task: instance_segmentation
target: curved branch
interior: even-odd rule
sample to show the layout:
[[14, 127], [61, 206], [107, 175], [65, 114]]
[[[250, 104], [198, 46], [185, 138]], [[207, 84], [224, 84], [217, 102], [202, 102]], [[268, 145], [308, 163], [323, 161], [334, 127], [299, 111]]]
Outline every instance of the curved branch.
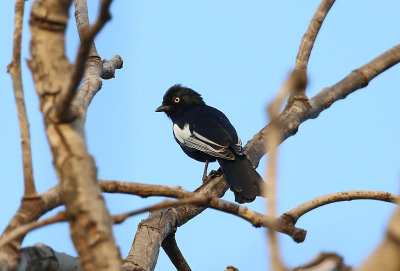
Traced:
[[[296, 59], [295, 72], [307, 73], [307, 68], [309, 59], [317, 36], [324, 20], [326, 16], [333, 4], [334, 4], [335, 0], [323, 0], [318, 7], [311, 20], [308, 27], [306, 32], [303, 36]], [[289, 106], [296, 98], [301, 100], [307, 99], [305, 92], [306, 86], [298, 89], [294, 92], [291, 92], [287, 102]]]
[[302, 39], [297, 56], [295, 70], [307, 70], [308, 63], [314, 43], [324, 20], [326, 16], [333, 4], [334, 4], [335, 0], [323, 0], [318, 7], [312, 18], [310, 22], [307, 30]]
[[382, 201], [394, 203], [398, 204], [400, 197], [397, 195], [382, 191], [355, 190], [353, 191], [348, 191], [328, 194], [323, 196], [321, 196], [306, 202], [289, 211], [284, 213], [283, 216], [290, 216], [293, 220], [295, 224], [300, 217], [306, 213], [312, 210], [325, 205], [332, 203], [343, 201], [347, 201], [363, 199], [377, 200]]
[[162, 246], [164, 250], [178, 271], [191, 271], [191, 269], [186, 260], [182, 254], [178, 246], [175, 238], [175, 234], [172, 234], [169, 236], [163, 241]]

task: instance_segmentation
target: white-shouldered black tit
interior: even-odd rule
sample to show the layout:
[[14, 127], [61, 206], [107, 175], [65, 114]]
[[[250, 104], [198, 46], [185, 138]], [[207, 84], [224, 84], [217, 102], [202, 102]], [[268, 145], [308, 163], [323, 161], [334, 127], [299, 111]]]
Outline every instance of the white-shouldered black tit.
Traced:
[[173, 133], [176, 141], [188, 156], [200, 162], [211, 162], [218, 161], [228, 185], [235, 195], [235, 201], [239, 203], [252, 202], [256, 197], [264, 193], [265, 183], [245, 155], [242, 148], [242, 143], [235, 129], [232, 125], [227, 117], [219, 110], [205, 104], [200, 94], [189, 88], [178, 85], [174, 85], [164, 94], [162, 105], [156, 109], [156, 112], [164, 112], [173, 121]]

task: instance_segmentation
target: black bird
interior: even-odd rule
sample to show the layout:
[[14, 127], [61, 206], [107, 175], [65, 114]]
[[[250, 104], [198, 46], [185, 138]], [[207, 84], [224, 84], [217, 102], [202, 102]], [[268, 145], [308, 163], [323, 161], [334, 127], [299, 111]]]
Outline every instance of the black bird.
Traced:
[[251, 163], [243, 152], [241, 140], [238, 136], [236, 131], [226, 116], [220, 111], [212, 107], [205, 104], [200, 94], [191, 89], [178, 84], [171, 87], [164, 95], [162, 105], [156, 109], [156, 112], [164, 112], [173, 121], [173, 133], [176, 141], [188, 156], [198, 161], [206, 163], [205, 174], [208, 162], [218, 161], [220, 165], [226, 181], [230, 188], [235, 193], [235, 201], [239, 203], [252, 202], [256, 197], [264, 193], [264, 188], [265, 184], [260, 175], [256, 172]]

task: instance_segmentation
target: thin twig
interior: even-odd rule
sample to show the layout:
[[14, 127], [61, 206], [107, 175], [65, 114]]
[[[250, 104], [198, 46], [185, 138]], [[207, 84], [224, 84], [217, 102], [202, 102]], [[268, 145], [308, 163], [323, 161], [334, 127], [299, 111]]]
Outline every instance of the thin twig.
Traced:
[[27, 224], [26, 224], [15, 229], [7, 234], [2, 236], [0, 240], [0, 247], [1, 247], [18, 238], [22, 236], [35, 229], [51, 224], [58, 222], [65, 221], [67, 221], [67, 217], [66, 212], [62, 211], [51, 217], [40, 221], [35, 221], [31, 223]]
[[139, 183], [127, 182], [111, 180], [99, 180], [99, 184], [103, 192], [112, 193], [121, 193], [126, 194], [137, 195], [142, 197], [157, 196], [161, 196], [180, 199], [181, 198], [190, 197], [196, 194], [183, 189], [179, 186], [175, 186], [155, 185]]
[[183, 255], [180, 250], [178, 246], [175, 238], [175, 234], [174, 233], [170, 235], [162, 242], [162, 247], [178, 271], [191, 271], [191, 269]]
[[31, 142], [28, 118], [25, 105], [21, 71], [21, 44], [23, 21], [24, 8], [25, 0], [16, 0], [15, 5], [14, 37], [13, 54], [12, 62], [8, 65], [8, 70], [12, 78], [14, 93], [18, 116], [20, 131], [22, 152], [24, 183], [24, 198], [36, 198], [37, 194], [34, 181], [31, 147]]
[[299, 218], [306, 213], [312, 210], [325, 205], [336, 202], [345, 201], [364, 199], [376, 200], [394, 203], [398, 204], [400, 199], [398, 195], [395, 195], [388, 192], [380, 191], [358, 190], [349, 191], [334, 193], [329, 194], [315, 198], [300, 205], [289, 211], [284, 213], [283, 216], [290, 216], [293, 220], [295, 224]]

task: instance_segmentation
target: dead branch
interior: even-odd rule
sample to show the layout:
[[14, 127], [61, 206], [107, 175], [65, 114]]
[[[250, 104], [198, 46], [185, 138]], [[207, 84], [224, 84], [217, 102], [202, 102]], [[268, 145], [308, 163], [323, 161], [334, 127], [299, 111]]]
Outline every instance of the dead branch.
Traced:
[[33, 198], [37, 197], [37, 194], [34, 181], [31, 150], [31, 142], [28, 118], [27, 116], [24, 98], [21, 69], [21, 50], [22, 28], [25, 0], [16, 0], [15, 5], [14, 39], [13, 50], [13, 57], [11, 62], [8, 67], [8, 71], [11, 75], [14, 89], [14, 93], [18, 116], [20, 131], [22, 151], [24, 180], [24, 197]]
[[[111, 4], [111, 0], [102, 0], [99, 14], [97, 19], [93, 26], [89, 26], [85, 24], [77, 24], [78, 28], [81, 28], [80, 32], [81, 43], [78, 50], [74, 67], [69, 81], [70, 83], [64, 91], [61, 91], [56, 100], [56, 116], [54, 116], [56, 120], [71, 121], [73, 112], [70, 109], [70, 105], [76, 93], [79, 84], [85, 71], [87, 59], [91, 48], [94, 48], [94, 53], [96, 49], [93, 45], [93, 40], [103, 27], [107, 21], [111, 19], [111, 16], [109, 12], [109, 8]], [[87, 14], [87, 5], [86, 7], [86, 12], [81, 10], [75, 14]], [[86, 5], [86, 0], [82, 1], [76, 0], [75, 3], [82, 2]], [[96, 51], [97, 57], [94, 54], [93, 57], [99, 58]], [[81, 7], [79, 3], [75, 7]], [[83, 10], [85, 6], [82, 6]]]
[[[394, 65], [400, 62], [400, 45], [392, 48], [365, 65], [355, 70], [338, 83], [323, 90], [314, 97], [308, 101], [296, 100], [292, 103], [287, 105], [283, 112], [279, 115], [279, 120], [281, 124], [281, 142], [285, 140], [289, 137], [297, 133], [300, 124], [309, 119], [315, 118], [323, 111], [331, 106], [335, 102], [346, 97], [353, 92], [368, 85], [369, 82], [377, 76]], [[248, 142], [244, 148], [248, 157], [255, 166], [262, 157], [266, 152], [265, 142], [270, 136], [270, 125], [267, 125]]]
[[178, 271], [191, 271], [191, 269], [186, 260], [182, 254], [178, 246], [175, 238], [175, 234], [172, 234], [166, 238], [162, 243], [162, 247]]
[[348, 191], [328, 194], [320, 197], [315, 198], [302, 204], [291, 210], [283, 214], [284, 216], [288, 216], [296, 223], [299, 218], [306, 213], [314, 209], [331, 203], [343, 201], [348, 201], [360, 199], [365, 199], [376, 200], [394, 203], [398, 203], [400, 198], [396, 195], [387, 192], [379, 191], [357, 190], [353, 191]]
[[[307, 69], [308, 63], [311, 53], [313, 47], [317, 36], [324, 20], [333, 4], [334, 4], [335, 0], [323, 0], [318, 7], [311, 20], [307, 29], [307, 30], [303, 36], [296, 59], [295, 72], [303, 73], [307, 73]], [[304, 84], [304, 88], [298, 88], [296, 92], [291, 92], [288, 101], [288, 105], [292, 104], [296, 100], [306, 100], [308, 99], [305, 92], [306, 87]]]

